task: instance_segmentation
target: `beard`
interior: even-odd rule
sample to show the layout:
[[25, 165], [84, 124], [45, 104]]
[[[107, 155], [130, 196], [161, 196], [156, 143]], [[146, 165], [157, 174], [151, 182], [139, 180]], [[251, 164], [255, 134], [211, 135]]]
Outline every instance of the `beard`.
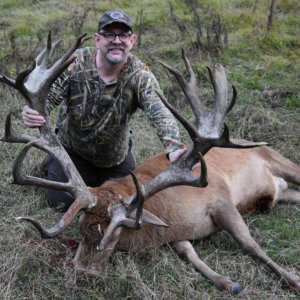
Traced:
[[[120, 63], [125, 62], [127, 56], [123, 48], [119, 47], [111, 47], [106, 53], [105, 58], [111, 63], [116, 64]], [[121, 53], [117, 55], [113, 54], [114, 49], [115, 50], [119, 50]]]

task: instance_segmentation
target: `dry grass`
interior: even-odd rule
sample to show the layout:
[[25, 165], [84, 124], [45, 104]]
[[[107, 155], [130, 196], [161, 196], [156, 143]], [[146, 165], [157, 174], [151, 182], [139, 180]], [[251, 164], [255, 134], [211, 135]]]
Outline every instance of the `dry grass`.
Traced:
[[[36, 232], [26, 224], [15, 222], [14, 216], [29, 215], [43, 221], [46, 226], [53, 224], [61, 216], [48, 209], [44, 203], [42, 191], [36, 188], [22, 187], [9, 184], [11, 164], [20, 146], [1, 143], [1, 169], [0, 194], [1, 216], [0, 227], [1, 231], [0, 280], [1, 299], [231, 299], [232, 295], [218, 290], [209, 282], [178, 257], [168, 245], [160, 249], [148, 249], [135, 254], [117, 252], [110, 263], [95, 275], [89, 275], [72, 269], [68, 264], [75, 252], [80, 237], [76, 220], [60, 238], [52, 240], [41, 240]], [[244, 287], [244, 292], [239, 299], [296, 299], [300, 296], [287, 289], [282, 287], [278, 278], [249, 257], [244, 255], [238, 246], [228, 234], [221, 232], [208, 239], [195, 243], [195, 247], [201, 258], [219, 273], [237, 278], [239, 283]], [[259, 242], [272, 258], [292, 272], [299, 272], [300, 242], [300, 208], [295, 206], [278, 206], [269, 215], [257, 215], [249, 217], [246, 220], [255, 239]], [[289, 124], [279, 122], [267, 110], [237, 107], [230, 123], [231, 128], [235, 127], [234, 134], [242, 136], [246, 133], [258, 139], [269, 140], [284, 148], [283, 138], [291, 129]], [[159, 151], [161, 147], [143, 114], [137, 114], [132, 125], [135, 155], [136, 154], [138, 162]], [[285, 146], [284, 152], [290, 154], [294, 153], [294, 159], [299, 160], [299, 151], [294, 152], [296, 140], [292, 140], [291, 150]], [[33, 169], [39, 155], [32, 154], [30, 161], [26, 164], [27, 172]], [[18, 108], [19, 102], [13, 102], [2, 110], [3, 117], [8, 110]], [[5, 99], [12, 99], [10, 92], [5, 90]], [[21, 125], [17, 124], [19, 130], [24, 130]], [[236, 127], [237, 117], [241, 121]]]
[[[231, 299], [232, 295], [216, 290], [215, 287], [177, 257], [171, 248], [167, 246], [161, 249], [146, 250], [134, 255], [119, 252], [114, 255], [111, 263], [102, 269], [100, 274], [94, 276], [76, 272], [68, 266], [67, 262], [74, 254], [75, 249], [72, 237], [73, 233], [66, 237], [47, 241], [43, 241], [36, 237], [32, 231], [24, 235], [25, 226], [19, 226], [14, 223], [5, 222], [5, 227], [10, 226], [10, 230], [3, 232], [5, 238], [0, 241], [7, 246], [2, 248], [1, 265], [1, 299]], [[297, 299], [297, 295], [287, 289], [283, 289], [278, 278], [248, 257], [242, 255], [240, 250], [225, 234], [221, 233], [196, 245], [197, 250], [205, 261], [220, 273], [236, 276], [245, 289], [244, 294], [238, 297], [242, 299]], [[295, 267], [285, 262], [285, 267], [291, 271], [295, 271]], [[289, 207], [290, 212], [295, 208]]]
[[[100, 274], [88, 275], [74, 270], [67, 264], [73, 256], [80, 237], [76, 219], [60, 237], [52, 240], [41, 240], [36, 231], [26, 224], [16, 222], [14, 218], [18, 216], [31, 216], [42, 221], [44, 225], [49, 226], [59, 219], [60, 215], [48, 209], [44, 202], [42, 189], [10, 185], [12, 163], [21, 145], [0, 143], [0, 299], [6, 299], [168, 299], [234, 299], [231, 294], [217, 290], [212, 283], [204, 278], [178, 257], [169, 245], [159, 249], [148, 249], [135, 254], [117, 252], [108, 265], [102, 268]], [[213, 13], [223, 13], [224, 21], [229, 24], [231, 43], [223, 58], [231, 72], [230, 76], [237, 87], [241, 100], [231, 114], [228, 122], [233, 136], [268, 142], [283, 154], [299, 164], [300, 160], [299, 79], [298, 64], [296, 42], [281, 44], [281, 50], [286, 52], [284, 62], [271, 46], [262, 44], [261, 32], [245, 23], [250, 18], [244, 19], [251, 13], [252, 1], [214, 1]], [[142, 47], [134, 51], [152, 67], [170, 100], [179, 105], [186, 115], [191, 115], [178, 99], [178, 90], [154, 60], [160, 58], [177, 67], [182, 67], [179, 53], [181, 47], [188, 47], [200, 82], [205, 82], [204, 66], [217, 58], [203, 55], [193, 49], [194, 28], [190, 12], [185, 6], [185, 1], [174, 1], [175, 11], [188, 25], [189, 33], [184, 36], [175, 30], [168, 17], [168, 4], [156, 1], [114, 1], [119, 8], [125, 8], [135, 17], [142, 7], [145, 13], [145, 29]], [[219, 232], [210, 238], [194, 243], [200, 257], [215, 270], [223, 275], [235, 277], [244, 288], [244, 292], [238, 299], [299, 299], [299, 295], [282, 286], [279, 279], [254, 260], [243, 254], [233, 239], [224, 232]], [[26, 59], [19, 61], [11, 61], [8, 30], [15, 28], [25, 30], [28, 26], [24, 18], [32, 19], [33, 25], [30, 30], [36, 27], [41, 37], [51, 26], [57, 36], [75, 39], [66, 28], [77, 11], [77, 1], [35, 1], [35, 11], [23, 11], [23, 7], [0, 12], [8, 26], [1, 29], [1, 46], [0, 68], [5, 71], [6, 63], [11, 74], [29, 64], [28, 59], [33, 57], [38, 39], [35, 33], [17, 35], [17, 53]], [[248, 216], [246, 221], [254, 238], [273, 259], [289, 271], [300, 274], [300, 207], [290, 205], [277, 207], [268, 214]], [[162, 147], [142, 113], [135, 116], [132, 126], [134, 146], [133, 150], [138, 163], [160, 151]], [[14, 111], [14, 125], [22, 132], [26, 131], [20, 120], [20, 109], [24, 102], [17, 93], [1, 85], [0, 94], [0, 118], [3, 126], [5, 116], [10, 109]], [[94, 31], [94, 21], [100, 12], [111, 8], [111, 1], [85, 1], [81, 7], [94, 6], [84, 27], [91, 35]], [[262, 20], [255, 19], [256, 25], [262, 29], [266, 15], [267, 0], [258, 2], [258, 13]], [[35, 172], [36, 166], [41, 159], [40, 153], [32, 153], [24, 172]], [[283, 36], [279, 31], [291, 24], [288, 31], [297, 36], [293, 19], [288, 23], [277, 21], [278, 36]], [[211, 94], [211, 88], [205, 85], [201, 90], [205, 97]], [[266, 59], [272, 59], [272, 53], [276, 53], [272, 66], [264, 65]], [[284, 21], [289, 15], [282, 9], [280, 19]], [[291, 1], [279, 1], [280, 5], [297, 3]], [[263, 45], [269, 51], [260, 53]], [[14, 0], [6, 0], [13, 7]], [[210, 1], [202, 1], [207, 8]], [[184, 138], [188, 144], [186, 133], [182, 131]], [[289, 109], [286, 104], [287, 100], [292, 105]], [[282, 66], [286, 60], [287, 67]]]

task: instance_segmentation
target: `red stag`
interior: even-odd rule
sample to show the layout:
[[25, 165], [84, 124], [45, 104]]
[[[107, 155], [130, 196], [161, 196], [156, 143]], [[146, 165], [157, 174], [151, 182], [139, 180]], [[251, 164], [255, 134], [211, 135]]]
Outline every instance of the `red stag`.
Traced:
[[[58, 223], [48, 230], [44, 229], [38, 221], [25, 217], [17, 218], [31, 222], [40, 232], [43, 238], [53, 238], [63, 231], [80, 211], [84, 211], [80, 218], [80, 226], [83, 237], [73, 261], [74, 266], [79, 266], [89, 252], [95, 253], [98, 262], [107, 258], [117, 249], [137, 251], [146, 247], [156, 247], [170, 242], [176, 251], [183, 256], [202, 274], [215, 283], [217, 287], [238, 293], [242, 290], [239, 284], [215, 272], [198, 257], [190, 241], [201, 239], [223, 229], [230, 233], [247, 253], [256, 258], [272, 270], [287, 284], [293, 289], [300, 291], [300, 278], [286, 271], [269, 258], [251, 236], [241, 215], [257, 210], [270, 209], [279, 201], [300, 203], [300, 192], [288, 188], [287, 181], [300, 186], [300, 167], [293, 163], [262, 143], [253, 143], [240, 140], [235, 144], [230, 141], [227, 127], [224, 123], [224, 118], [235, 103], [236, 93], [234, 88], [232, 101], [228, 101], [227, 81], [224, 68], [219, 66], [209, 71], [215, 94], [215, 106], [211, 113], [206, 112], [196, 91], [196, 79], [189, 61], [183, 52], [183, 56], [190, 78], [188, 83], [179, 71], [163, 63], [161, 64], [176, 77], [195, 115], [194, 126], [172, 108], [157, 90], [161, 98], [187, 130], [193, 142], [189, 150], [173, 164], [169, 163], [164, 154], [159, 154], [146, 161], [136, 169], [132, 175], [121, 179], [108, 181], [98, 188], [88, 188], [85, 184], [52, 130], [45, 107], [46, 96], [52, 83], [72, 61], [72, 53], [85, 39], [84, 35], [79, 37], [75, 45], [59, 60], [52, 67], [48, 68], [50, 58], [57, 43], [51, 45], [51, 35], [49, 34], [47, 48], [36, 58], [34, 66], [19, 74], [15, 80], [4, 75], [0, 75], [0, 81], [18, 90], [24, 97], [29, 105], [45, 116], [47, 121], [40, 129], [40, 138], [16, 134], [11, 127], [11, 116], [7, 116], [5, 134], [1, 141], [27, 143], [16, 159], [13, 168], [13, 175], [15, 183], [53, 188], [71, 193], [75, 197], [75, 201]], [[68, 177], [68, 183], [52, 182], [44, 179], [21, 174], [20, 167], [30, 147], [36, 147], [57, 158]]]

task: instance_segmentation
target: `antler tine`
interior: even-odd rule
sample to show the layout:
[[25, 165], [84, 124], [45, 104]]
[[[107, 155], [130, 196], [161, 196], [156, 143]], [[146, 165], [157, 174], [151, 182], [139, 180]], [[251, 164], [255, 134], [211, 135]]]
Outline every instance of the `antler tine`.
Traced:
[[15, 88], [15, 84], [16, 84], [15, 80], [5, 75], [0, 73], [0, 82], [2, 82], [7, 85], [12, 87]]
[[80, 200], [82, 201], [77, 201], [74, 206], [74, 202], [73, 204], [59, 221], [53, 226], [49, 229], [44, 229], [40, 222], [39, 222], [32, 218], [26, 217], [17, 217], [16, 220], [21, 221], [26, 221], [32, 224], [40, 233], [42, 238], [54, 238], [66, 229], [68, 225], [72, 222], [76, 213], [87, 206], [86, 200]]
[[190, 82], [187, 82], [182, 73], [177, 69], [172, 67], [161, 61], [158, 61], [161, 65], [174, 75], [178, 82], [190, 105], [192, 109], [195, 118], [194, 122], [197, 128], [203, 123], [203, 119], [205, 115], [205, 112], [202, 101], [200, 99], [197, 92], [196, 80], [196, 76], [192, 68], [189, 60], [185, 53], [184, 49], [182, 49], [182, 57], [184, 61], [187, 70], [190, 78]]
[[49, 55], [51, 50], [52, 44], [52, 38], [51, 29], [48, 33], [47, 42], [47, 46], [39, 53], [35, 59], [36, 66], [40, 66], [45, 58], [46, 58], [47, 62], [46, 63], [48, 64]]
[[53, 64], [52, 68], [52, 72], [59, 73], [61, 73], [64, 69], [68, 67], [68, 65], [72, 63], [73, 59], [74, 58], [70, 57], [77, 48], [81, 46], [85, 41], [91, 38], [92, 37], [86, 37], [87, 33], [84, 33], [78, 37], [74, 45], [58, 60]]
[[49, 61], [49, 60], [52, 56], [54, 51], [57, 47], [62, 41], [63, 40], [59, 40], [53, 43], [52, 42], [52, 34], [51, 30], [48, 32], [47, 45], [39, 54], [36, 58], [35, 61], [36, 65], [38, 66], [42, 64], [43, 64], [44, 67], [47, 68]]
[[158, 95], [167, 108], [169, 109], [176, 118], [183, 126], [187, 131], [190, 137], [193, 141], [197, 141], [200, 138], [198, 133], [194, 126], [182, 115], [171, 105], [162, 93], [161, 91], [157, 90], [154, 91], [158, 94]]
[[34, 66], [32, 66], [30, 67], [24, 71], [18, 74], [16, 80], [13, 79], [5, 75], [0, 73], [0, 82], [1, 82], [7, 85], [16, 89], [29, 101], [29, 99], [26, 92], [26, 89], [24, 89], [23, 82], [30, 72], [33, 70]]
[[[199, 112], [198, 113], [196, 109], [194, 113], [195, 114], [197, 114], [197, 116], [195, 117], [197, 121], [195, 124], [197, 128], [198, 128], [203, 121], [203, 119], [205, 116], [205, 109], [202, 101], [201, 100], [200, 95], [198, 95], [197, 90], [197, 79], [190, 62], [183, 48], [182, 51], [182, 57], [184, 61], [186, 68], [190, 77], [190, 85], [192, 89], [196, 94], [195, 98], [196, 100], [196, 105], [198, 108]], [[191, 107], [193, 108], [192, 104], [190, 102]]]
[[[169, 169], [163, 172], [156, 177], [145, 186], [145, 201], [152, 197], [152, 196], [160, 191], [169, 187], [183, 185], [188, 185], [196, 187], [206, 187], [208, 183], [207, 178], [207, 167], [205, 161], [200, 153], [196, 155], [193, 154], [193, 148], [186, 152], [188, 153], [183, 154], [176, 162], [171, 165]], [[199, 176], [195, 176], [191, 174], [191, 169], [190, 165], [194, 165], [200, 161], [201, 165], [201, 170]]]
[[76, 49], [83, 43], [87, 40], [91, 38], [90, 37], [86, 37], [87, 33], [85, 33], [80, 36], [77, 39], [74, 45], [57, 61], [53, 64], [53, 66], [48, 70], [51, 72], [49, 76], [49, 80], [47, 83], [47, 88], [50, 87], [60, 73], [64, 71], [73, 61], [76, 58], [71, 56]]
[[0, 137], [0, 141], [3, 141], [13, 143], [27, 143], [33, 140], [35, 138], [27, 135], [17, 135], [13, 129], [11, 123], [11, 118], [12, 112], [9, 112], [6, 117], [5, 124], [5, 132], [3, 137], [1, 139]]
[[[31, 107], [36, 110], [40, 112], [43, 116], [48, 117], [45, 110], [45, 103], [49, 89], [58, 76], [72, 63], [75, 58], [70, 55], [88, 38], [85, 38], [86, 34], [82, 34], [82, 35], [78, 37], [74, 45], [59, 59], [49, 68], [49, 60], [52, 56], [54, 51], [57, 46], [61, 41], [58, 41], [52, 44], [51, 31], [49, 31], [47, 42], [47, 47], [41, 51], [35, 60], [35, 66], [32, 71], [26, 79], [26, 81], [24, 84], [25, 78], [23, 78], [22, 84], [24, 87], [25, 92], [25, 96]], [[22, 94], [24, 95], [24, 91]]]
[[66, 191], [76, 196], [76, 193], [74, 189], [72, 189], [71, 183], [69, 177], [69, 182], [65, 183], [51, 181], [36, 177], [25, 175], [27, 176], [23, 176], [21, 173], [21, 169], [20, 164], [21, 166], [30, 148], [33, 146], [42, 150], [50, 154], [52, 154], [51, 150], [41, 146], [38, 144], [38, 140], [35, 141], [32, 141], [26, 144], [20, 152], [16, 158], [13, 165], [12, 172], [14, 180], [13, 184], [14, 183], [22, 185], [32, 185], [51, 188], [59, 190]]
[[136, 207], [136, 213], [135, 228], [139, 229], [138, 228], [140, 227], [143, 209], [143, 207], [145, 200], [145, 191], [144, 186], [140, 184], [136, 176], [133, 172], [130, 171], [130, 173], [133, 179], [136, 189], [136, 195], [130, 205], [130, 206], [133, 206], [127, 209], [129, 209], [129, 215]]
[[101, 240], [100, 244], [98, 248], [100, 250], [104, 250], [112, 239], [116, 232], [122, 228], [119, 227], [122, 227], [134, 229], [139, 229], [140, 227], [140, 220], [141, 214], [138, 218], [138, 215], [135, 220], [128, 218], [130, 212], [128, 210], [128, 206], [122, 201], [123, 202], [111, 204], [108, 209], [109, 213], [112, 217], [111, 221], [105, 232], [105, 233]]
[[96, 200], [94, 196], [86, 191], [81, 191], [78, 195], [74, 202], [60, 220], [53, 226], [49, 229], [44, 229], [40, 222], [39, 222], [34, 219], [26, 217], [19, 217], [15, 220], [23, 220], [28, 222], [35, 226], [35, 227], [41, 234], [41, 238], [53, 238], [55, 237], [65, 230], [68, 226], [73, 220], [79, 211], [88, 207], [95, 205]]
[[54, 66], [57, 64], [60, 64], [61, 61], [65, 61], [68, 57], [70, 57], [75, 50], [80, 47], [83, 43], [89, 39], [91, 39], [91, 37], [86, 37], [87, 33], [82, 33], [77, 39], [73, 46], [58, 60]]
[[[134, 199], [128, 204], [122, 200], [118, 203], [115, 203], [109, 206], [108, 211], [112, 217], [111, 221], [102, 238], [98, 249], [103, 251], [116, 234], [116, 230], [120, 227], [124, 227], [134, 229], [139, 229], [142, 222], [143, 209], [144, 201], [146, 200], [144, 187], [139, 182], [135, 174], [130, 171], [135, 186], [137, 191], [134, 197], [130, 199]], [[165, 223], [155, 216], [154, 217], [156, 220], [156, 225], [163, 226], [167, 226]], [[131, 220], [131, 214], [135, 210], [135, 215]], [[147, 212], [147, 213], [152, 215], [151, 213]], [[135, 218], [135, 220], [132, 219]]]
[[44, 239], [49, 238], [47, 239], [55, 237], [57, 234], [58, 230], [55, 230], [54, 234], [52, 231], [48, 230], [48, 231], [44, 229], [40, 223], [34, 219], [27, 217], [16, 217], [15, 220], [20, 221], [25, 221], [30, 223], [39, 231], [42, 238]]
[[174, 75], [181, 87], [191, 107], [195, 117], [195, 119], [194, 123], [197, 124], [201, 123], [202, 117], [203, 119], [204, 112], [201, 107], [202, 105], [194, 89], [185, 79], [182, 73], [180, 72], [176, 69], [162, 62], [160, 62], [161, 65]]
[[227, 106], [226, 115], [231, 111], [234, 106], [236, 102], [237, 96], [237, 92], [235, 86], [232, 85], [232, 87], [233, 93], [232, 98], [228, 107]]
[[214, 91], [215, 97], [215, 102], [213, 111], [212, 115], [213, 121], [212, 119], [212, 124], [204, 129], [209, 130], [211, 135], [217, 137], [220, 133], [222, 129], [226, 115], [233, 106], [233, 102], [228, 102], [228, 85], [224, 67], [221, 65], [215, 65], [212, 69], [208, 67], [209, 74]]
[[[192, 88], [196, 91], [197, 89], [196, 83], [197, 84], [196, 76], [193, 70], [189, 60], [188, 57], [187, 57], [184, 49], [182, 49], [182, 57], [184, 61], [185, 65], [190, 77], [190, 83], [189, 83]], [[201, 101], [199, 101], [201, 105], [202, 105]]]
[[[116, 229], [121, 226], [128, 228], [136, 229], [140, 228], [144, 202], [145, 200], [145, 191], [143, 185], [140, 184], [137, 178], [134, 173], [130, 171], [130, 175], [132, 176], [134, 184], [136, 188], [136, 195], [133, 200], [129, 205], [122, 200], [118, 203], [112, 204], [109, 208], [109, 214], [112, 215], [112, 219], [101, 241], [100, 245], [100, 249], [103, 250], [106, 246], [110, 240]], [[136, 209], [135, 220], [128, 218], [131, 212]], [[161, 221], [162, 226], [166, 225]]]
[[[227, 134], [228, 129], [223, 131], [223, 133], [220, 138], [214, 139], [207, 138], [203, 137], [199, 134], [199, 128], [198, 130], [182, 115], [171, 105], [165, 97], [160, 91], [156, 91], [162, 101], [166, 106], [172, 113], [180, 123], [181, 123], [188, 133], [190, 137], [193, 142], [193, 151], [192, 155], [196, 155], [200, 152], [203, 155], [205, 155], [211, 147], [227, 144], [229, 141], [229, 133]], [[192, 164], [188, 166], [191, 168], [195, 162], [191, 161]]]

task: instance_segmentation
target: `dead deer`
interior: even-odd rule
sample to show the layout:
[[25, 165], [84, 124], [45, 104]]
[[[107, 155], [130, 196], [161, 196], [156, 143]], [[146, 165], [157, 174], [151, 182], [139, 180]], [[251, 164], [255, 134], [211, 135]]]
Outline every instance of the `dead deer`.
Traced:
[[[26, 217], [17, 218], [31, 223], [40, 231], [42, 238], [52, 238], [63, 232], [80, 211], [84, 212], [80, 217], [80, 228], [83, 236], [72, 264], [78, 267], [91, 252], [96, 254], [91, 256], [100, 263], [108, 258], [116, 249], [134, 251], [147, 247], [158, 247], [169, 242], [178, 253], [186, 258], [189, 263], [219, 288], [239, 294], [242, 290], [239, 284], [215, 272], [199, 258], [190, 241], [202, 239], [221, 229], [228, 231], [246, 252], [260, 261], [280, 277], [282, 281], [293, 289], [300, 291], [300, 277], [286, 271], [269, 258], [251, 236], [242, 216], [256, 210], [270, 209], [279, 201], [300, 204], [300, 192], [288, 188], [287, 181], [300, 186], [300, 167], [262, 143], [254, 143], [241, 140], [231, 141], [224, 119], [235, 103], [236, 93], [234, 87], [232, 100], [228, 101], [228, 86], [224, 68], [219, 66], [209, 71], [215, 94], [215, 106], [211, 112], [207, 113], [196, 91], [196, 78], [189, 61], [183, 52], [183, 56], [190, 78], [189, 83], [179, 71], [163, 63], [161, 64], [176, 77], [195, 115], [194, 126], [168, 104], [161, 93], [157, 91], [161, 98], [189, 133], [193, 144], [175, 163], [171, 164], [163, 153], [153, 157], [143, 163], [129, 176], [115, 180], [110, 180], [95, 189], [87, 187], [51, 128], [48, 115], [45, 108], [46, 97], [50, 86], [59, 75], [72, 61], [72, 53], [85, 39], [84, 35], [79, 37], [75, 45], [59, 60], [52, 67], [48, 68], [49, 60], [57, 43], [51, 44], [51, 34], [49, 34], [47, 48], [37, 56], [34, 66], [19, 74], [15, 80], [4, 75], [0, 75], [0, 81], [18, 90], [24, 97], [30, 106], [45, 116], [47, 122], [40, 130], [40, 138], [16, 134], [11, 127], [11, 115], [7, 117], [3, 141], [17, 143], [26, 143], [14, 162], [13, 169], [14, 182], [23, 185], [32, 185], [57, 189], [70, 193], [75, 197], [75, 201], [57, 224], [47, 230], [36, 220]], [[30, 147], [36, 147], [57, 158], [69, 179], [68, 183], [60, 183], [22, 174], [21, 167]]]

